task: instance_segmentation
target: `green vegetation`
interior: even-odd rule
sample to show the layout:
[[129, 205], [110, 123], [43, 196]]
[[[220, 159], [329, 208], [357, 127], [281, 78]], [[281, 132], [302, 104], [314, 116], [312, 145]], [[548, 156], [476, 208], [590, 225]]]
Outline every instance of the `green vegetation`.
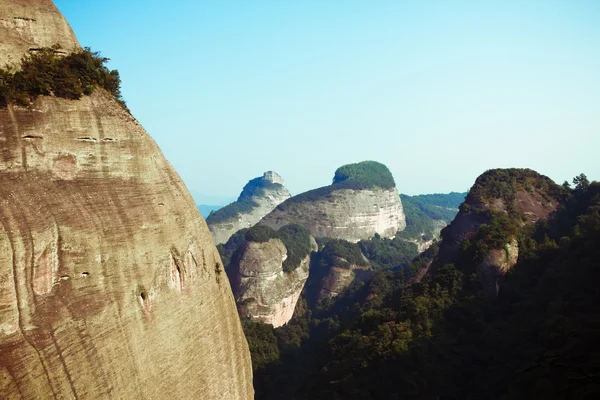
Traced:
[[20, 70], [0, 69], [0, 106], [6, 107], [9, 103], [24, 106], [29, 106], [31, 102], [40, 96], [53, 96], [70, 99], [79, 99], [83, 96], [92, 94], [97, 87], [105, 88], [126, 110], [125, 104], [120, 91], [120, 79], [118, 71], [108, 69], [105, 64], [109, 59], [100, 56], [99, 52], [92, 52], [88, 47], [65, 56], [59, 51], [60, 47], [56, 46], [37, 49], [24, 57], [21, 61]]
[[449, 194], [436, 194], [412, 196], [400, 195], [406, 217], [406, 229], [397, 235], [402, 238], [413, 239], [420, 238], [424, 235], [424, 240], [428, 240], [439, 235], [439, 225], [435, 225], [434, 221], [442, 221], [448, 224], [452, 221], [458, 212], [458, 208], [465, 198], [467, 193], [459, 193], [453, 192]]
[[406, 241], [398, 235], [392, 239], [382, 238], [377, 233], [373, 239], [360, 241], [358, 244], [363, 253], [371, 263], [374, 270], [397, 270], [406, 267], [419, 254], [417, 244]]
[[[492, 213], [489, 224], [481, 228], [462, 250], [455, 262], [435, 265], [435, 274], [428, 275], [419, 283], [408, 285], [406, 269], [395, 272], [376, 272], [371, 281], [353, 287], [337, 299], [325, 302], [312, 310], [298, 310], [290, 324], [274, 331], [280, 359], [263, 363], [254, 372], [257, 399], [299, 398], [322, 399], [388, 399], [392, 398], [499, 399], [593, 399], [600, 391], [600, 294], [597, 288], [600, 280], [600, 183], [590, 182], [580, 176], [574, 181], [575, 189], [564, 187], [562, 204], [552, 219], [518, 228], [506, 214]], [[498, 298], [487, 298], [478, 284], [475, 272], [472, 246], [482, 243], [497, 247], [515, 234], [519, 241], [519, 261], [502, 283]], [[426, 265], [432, 254], [418, 258], [409, 270]]]
[[323, 262], [330, 266], [345, 268], [349, 268], [353, 265], [367, 267], [369, 264], [361, 252], [361, 248], [357, 244], [339, 239], [328, 239], [322, 250], [319, 252], [322, 258]]
[[290, 224], [281, 228], [277, 231], [267, 226], [261, 225], [256, 225], [248, 230], [245, 235], [246, 240], [261, 243], [267, 242], [268, 240], [276, 238], [281, 240], [287, 249], [287, 257], [283, 264], [283, 271], [290, 272], [296, 269], [300, 264], [302, 260], [312, 252], [312, 243], [310, 235], [306, 229], [299, 225], [294, 224]]
[[265, 194], [265, 190], [276, 190], [282, 187], [282, 185], [278, 183], [274, 183], [270, 181], [266, 180], [261, 177], [257, 177], [249, 181], [244, 187], [237, 201], [215, 211], [210, 213], [206, 220], [207, 223], [212, 224], [221, 223], [230, 220], [237, 219], [242, 214], [251, 212], [254, 208], [258, 207], [258, 205], [253, 198], [262, 196]]
[[333, 180], [333, 184], [338, 184], [344, 182], [353, 182], [357, 184], [363, 189], [370, 189], [377, 187], [390, 190], [395, 188], [395, 183], [392, 175], [388, 168], [383, 164], [373, 161], [365, 161], [357, 163], [345, 165], [338, 168], [335, 172]]
[[366, 161], [358, 163], [345, 165], [337, 169], [334, 176], [332, 185], [326, 186], [308, 191], [297, 195], [285, 201], [276, 208], [281, 211], [285, 211], [295, 207], [297, 204], [311, 202], [329, 198], [333, 191], [344, 189], [359, 190], [365, 190], [377, 188], [391, 190], [395, 188], [395, 183], [392, 175], [387, 167], [380, 163], [373, 161]]
[[229, 270], [228, 269], [231, 263], [235, 258], [237, 250], [241, 249], [246, 240], [246, 233], [250, 229], [246, 228], [238, 231], [231, 236], [225, 244], [218, 244], [217, 249], [220, 255], [224, 265], [225, 270]]
[[516, 199], [516, 191], [523, 190], [531, 193], [538, 192], [547, 202], [560, 197], [563, 192], [562, 188], [556, 184], [549, 178], [529, 169], [521, 169], [514, 168], [510, 169], [497, 169], [489, 170], [478, 177], [474, 185], [470, 190], [466, 201], [471, 204], [486, 203], [494, 199], [502, 199], [508, 207], [509, 211], [514, 210], [513, 206]]

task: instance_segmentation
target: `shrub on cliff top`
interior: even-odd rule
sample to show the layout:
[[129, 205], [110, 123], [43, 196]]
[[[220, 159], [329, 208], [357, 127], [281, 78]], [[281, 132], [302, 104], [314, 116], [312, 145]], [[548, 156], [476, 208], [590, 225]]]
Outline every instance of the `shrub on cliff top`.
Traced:
[[9, 103], [23, 106], [27, 106], [39, 96], [53, 96], [70, 99], [79, 99], [84, 95], [90, 95], [98, 86], [106, 89], [122, 106], [126, 108], [120, 92], [120, 79], [118, 71], [108, 69], [105, 64], [110, 59], [100, 56], [99, 52], [93, 52], [87, 47], [65, 56], [59, 51], [60, 47], [56, 46], [38, 49], [22, 58], [20, 69], [14, 72], [9, 69], [0, 69], [0, 106], [5, 106]]
[[364, 189], [370, 189], [376, 187], [384, 189], [391, 189], [395, 188], [395, 183], [392, 175], [388, 168], [383, 164], [373, 161], [364, 161], [358, 163], [345, 165], [338, 168], [335, 172], [333, 180], [333, 184], [344, 182], [356, 182]]
[[248, 230], [246, 234], [246, 240], [261, 243], [267, 242], [268, 240], [276, 238], [281, 240], [287, 249], [287, 257], [283, 264], [283, 271], [290, 272], [296, 269], [304, 258], [311, 253], [312, 248], [310, 235], [306, 229], [299, 225], [294, 224], [290, 224], [281, 228], [277, 231], [267, 226], [261, 225], [256, 225]]

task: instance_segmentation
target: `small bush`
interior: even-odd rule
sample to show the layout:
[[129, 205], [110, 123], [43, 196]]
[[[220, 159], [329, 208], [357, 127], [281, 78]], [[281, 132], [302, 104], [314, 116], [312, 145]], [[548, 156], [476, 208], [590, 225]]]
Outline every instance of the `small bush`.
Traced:
[[118, 71], [108, 69], [105, 64], [110, 59], [100, 56], [100, 52], [93, 52], [87, 47], [65, 56], [59, 50], [59, 45], [38, 49], [24, 57], [21, 61], [21, 65], [18, 71], [13, 72], [8, 69], [0, 69], [0, 106], [6, 107], [9, 103], [23, 106], [27, 106], [39, 96], [53, 96], [70, 99], [79, 99], [83, 96], [92, 94], [98, 86], [108, 91], [117, 102], [127, 109], [120, 91], [120, 79]]

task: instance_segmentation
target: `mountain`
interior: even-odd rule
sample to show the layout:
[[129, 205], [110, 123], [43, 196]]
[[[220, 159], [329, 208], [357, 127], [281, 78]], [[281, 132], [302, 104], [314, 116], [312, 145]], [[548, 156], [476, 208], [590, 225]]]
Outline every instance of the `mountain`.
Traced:
[[332, 185], [319, 188], [295, 196], [282, 203], [259, 222], [276, 230], [288, 224], [296, 224], [304, 226], [314, 238], [325, 237], [342, 239], [352, 242], [370, 238], [377, 234], [383, 237], [392, 237], [406, 226], [402, 205], [391, 174], [385, 165], [372, 161], [366, 161], [343, 166], [336, 170]]
[[183, 182], [164, 157], [157, 145], [117, 99], [119, 80], [115, 71], [108, 71], [94, 53], [80, 49], [70, 27], [50, 1], [0, 0], [0, 59], [2, 63], [27, 56], [20, 67], [32, 73], [14, 75], [4, 70], [0, 86], [0, 353], [0, 397], [5, 398], [253, 398], [251, 358], [221, 261], [208, 229]]
[[242, 192], [236, 201], [209, 214], [206, 221], [213, 236], [216, 244], [221, 244], [226, 242], [233, 234], [241, 229], [252, 227], [277, 206], [290, 197], [290, 194], [284, 185], [283, 179], [276, 173], [272, 171], [266, 171], [261, 178], [260, 176], [249, 181], [244, 187]]
[[276, 328], [285, 324], [291, 319], [300, 295], [309, 276], [309, 268], [312, 252], [317, 250], [317, 244], [302, 226], [288, 225], [277, 231], [263, 225], [257, 225], [244, 233], [244, 243], [236, 250], [236, 254], [227, 270], [240, 315], [258, 321], [272, 325]]
[[[560, 187], [531, 170], [491, 170], [479, 177], [461, 208], [465, 214], [476, 204], [491, 218], [462, 239], [450, 262], [437, 256], [436, 265], [417, 283], [411, 283], [402, 272], [375, 272], [372, 279], [308, 313], [299, 305], [293, 319], [284, 327], [268, 330], [244, 320], [244, 327], [252, 350], [257, 399], [296, 398], [327, 399], [331, 398], [406, 399], [512, 399], [541, 398], [553, 400], [569, 398], [593, 399], [600, 391], [599, 373], [600, 296], [597, 289], [600, 267], [600, 183], [587, 181], [584, 175], [574, 178], [574, 188]], [[518, 250], [517, 261], [498, 282], [501, 289], [496, 296], [490, 296], [478, 273], [477, 248], [486, 254], [495, 239], [516, 239]], [[415, 272], [435, 254], [436, 244], [417, 259], [411, 271]], [[443, 233], [442, 247], [454, 244], [455, 237]], [[500, 214], [516, 224], [494, 222]], [[523, 202], [522, 187], [531, 201]]]

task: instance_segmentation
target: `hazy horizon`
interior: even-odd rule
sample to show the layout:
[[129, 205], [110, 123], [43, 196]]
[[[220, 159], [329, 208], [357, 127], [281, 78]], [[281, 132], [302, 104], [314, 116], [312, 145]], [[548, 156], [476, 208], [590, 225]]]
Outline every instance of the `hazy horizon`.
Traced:
[[329, 184], [337, 167], [354, 161], [375, 160], [386, 164], [393, 174], [400, 192], [409, 194], [460, 192], [468, 190], [478, 175], [490, 168], [529, 167], [559, 183], [583, 172], [591, 179], [600, 179], [600, 166], [595, 155], [600, 145], [600, 50], [600, 2], [590, 1], [402, 1], [312, 1], [200, 2], [118, 1], [88, 2], [55, 0], [82, 44], [102, 53], [121, 74], [123, 95], [133, 114], [157, 142], [199, 204], [224, 204], [236, 198], [247, 181], [269, 169], [280, 173], [293, 194]]

